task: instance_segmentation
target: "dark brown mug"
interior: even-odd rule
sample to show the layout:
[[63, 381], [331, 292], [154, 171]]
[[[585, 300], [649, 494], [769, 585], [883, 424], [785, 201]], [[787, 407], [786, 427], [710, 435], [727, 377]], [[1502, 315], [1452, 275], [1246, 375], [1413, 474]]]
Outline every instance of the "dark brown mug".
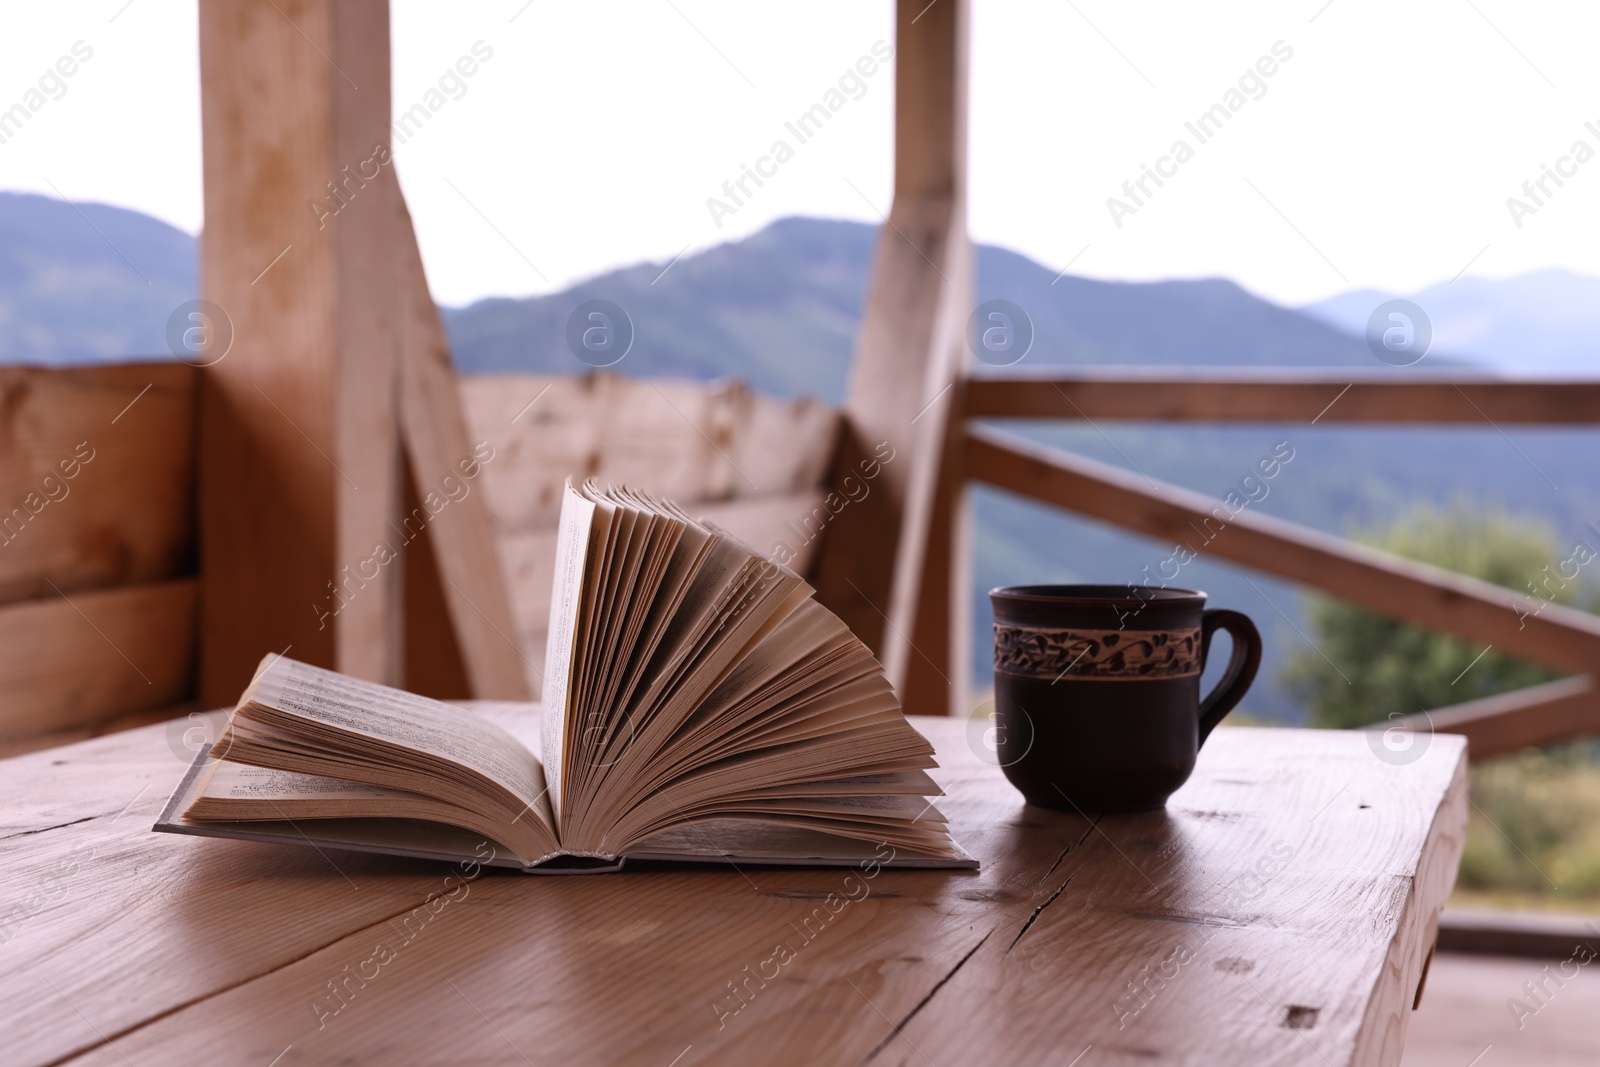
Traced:
[[[995, 754], [1006, 775], [1031, 805], [1089, 813], [1159, 809], [1192, 772], [1200, 745], [1249, 689], [1261, 661], [1261, 638], [1250, 618], [1233, 610], [1203, 610], [1207, 594], [1193, 590], [1105, 585], [1037, 585], [996, 588], [990, 592], [995, 622]], [[1199, 682], [1213, 635], [1220, 628], [1233, 636], [1230, 660], [1216, 688], [1202, 700]]]

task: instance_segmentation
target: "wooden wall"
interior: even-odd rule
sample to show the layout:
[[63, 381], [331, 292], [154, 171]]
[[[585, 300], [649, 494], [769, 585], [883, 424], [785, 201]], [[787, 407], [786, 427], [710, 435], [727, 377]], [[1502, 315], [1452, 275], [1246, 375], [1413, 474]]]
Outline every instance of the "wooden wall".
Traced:
[[0, 689], [0, 752], [27, 737], [82, 730], [111, 719], [181, 704], [192, 694], [196, 619], [194, 472], [197, 371], [186, 364], [146, 364], [72, 369], [0, 368]]
[[[185, 364], [165, 363], [70, 369], [0, 368], [0, 574], [0, 754], [186, 710], [195, 690], [197, 634], [195, 471], [198, 370]], [[539, 691], [561, 485], [567, 476], [624, 482], [670, 497], [768, 552], [782, 542], [794, 554], [791, 565], [805, 573], [834, 518], [821, 484], [833, 457], [840, 416], [817, 401], [779, 402], [753, 393], [739, 383], [644, 382], [600, 373], [581, 377], [498, 375], [458, 380], [470, 440], [491, 455], [476, 480], [456, 480], [454, 491], [483, 492], [496, 532], [496, 549], [510, 588], [518, 647], [532, 690]], [[407, 591], [408, 610], [419, 617], [444, 611], [420, 589]], [[414, 553], [433, 550], [420, 538]]]

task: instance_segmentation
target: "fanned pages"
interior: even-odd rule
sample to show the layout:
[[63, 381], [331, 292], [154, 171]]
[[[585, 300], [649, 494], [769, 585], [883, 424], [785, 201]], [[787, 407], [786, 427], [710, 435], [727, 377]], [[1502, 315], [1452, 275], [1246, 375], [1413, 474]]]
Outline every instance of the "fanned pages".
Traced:
[[213, 747], [201, 752], [163, 812], [156, 830], [331, 846], [515, 866], [534, 872], [611, 871], [628, 859], [843, 865], [869, 859], [892, 866], [968, 867], [977, 865], [952, 839], [936, 807], [933, 747], [911, 727], [871, 651], [819, 602], [803, 579], [718, 529], [642, 492], [567, 483], [561, 508], [541, 713], [498, 725], [472, 711], [275, 656], [265, 658]]

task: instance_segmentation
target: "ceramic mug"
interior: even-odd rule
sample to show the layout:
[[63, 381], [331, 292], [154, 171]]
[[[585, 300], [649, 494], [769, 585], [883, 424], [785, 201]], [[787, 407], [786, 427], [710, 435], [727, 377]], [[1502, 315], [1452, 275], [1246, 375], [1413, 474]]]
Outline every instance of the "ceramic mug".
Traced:
[[[1089, 812], [1157, 810], [1190, 777], [1200, 747], [1215, 726], [1236, 706], [1254, 679], [1261, 657], [1261, 638], [1250, 618], [1236, 611], [1204, 609], [1205, 592], [1108, 585], [1032, 585], [996, 588], [990, 592], [995, 622], [995, 744], [999, 765], [1029, 803], [1048, 808]], [[1199, 685], [1213, 635], [1220, 628], [1233, 636], [1230, 662], [1213, 691], [1202, 699]]]

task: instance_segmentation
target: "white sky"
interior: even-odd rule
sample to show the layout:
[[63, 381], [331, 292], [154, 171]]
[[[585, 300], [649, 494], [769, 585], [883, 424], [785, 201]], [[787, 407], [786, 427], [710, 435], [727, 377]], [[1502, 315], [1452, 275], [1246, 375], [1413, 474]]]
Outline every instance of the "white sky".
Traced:
[[[1517, 229], [1505, 201], [1582, 138], [1599, 151], [1600, 68], [1587, 53], [1600, 35], [1600, 5], [1471, 0], [1255, 2], [1221, 5], [1163, 2], [976, 0], [974, 19], [971, 218], [975, 237], [1090, 276], [1137, 279], [1223, 275], [1280, 302], [1299, 303], [1362, 286], [1410, 292], [1463, 271], [1497, 278], [1555, 265], [1600, 276], [1600, 157], [1585, 164]], [[483, 295], [543, 292], [618, 265], [672, 256], [752, 232], [776, 217], [799, 213], [877, 221], [889, 198], [892, 81], [884, 70], [719, 230], [704, 202], [783, 135], [783, 123], [812, 105], [877, 40], [892, 41], [890, 3], [837, 0], [797, 6], [710, 0], [632, 0], [581, 5], [519, 0], [466, 5], [395, 0], [395, 105], [407, 108], [480, 39], [494, 55], [397, 155], [437, 297], [455, 305]], [[79, 39], [94, 55], [0, 152], [0, 187], [131, 206], [194, 232], [202, 223], [195, 5], [177, 0], [98, 0], [0, 7], [0, 111], [13, 104]], [[1183, 129], [1280, 39], [1294, 54], [1213, 140], [1202, 145]], [[1104, 202], [1182, 136], [1196, 154], [1119, 230]]]

